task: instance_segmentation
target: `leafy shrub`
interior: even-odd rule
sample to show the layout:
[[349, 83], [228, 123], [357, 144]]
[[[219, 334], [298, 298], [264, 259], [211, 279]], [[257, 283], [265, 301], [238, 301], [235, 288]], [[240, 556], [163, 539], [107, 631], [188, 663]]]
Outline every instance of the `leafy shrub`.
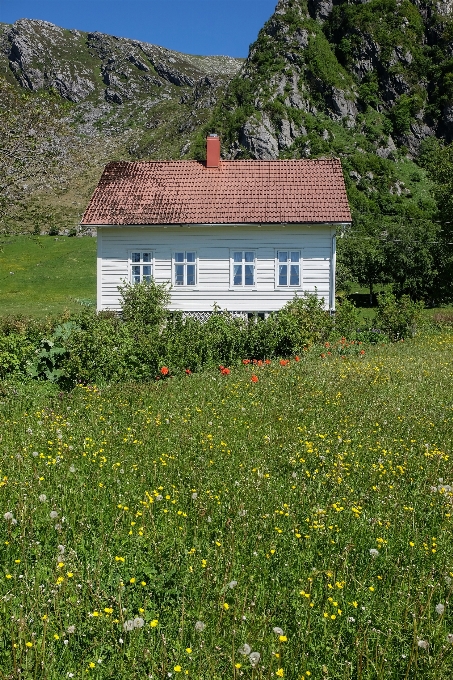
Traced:
[[4, 378], [11, 373], [23, 372], [27, 363], [33, 355], [36, 346], [30, 341], [28, 337], [23, 334], [15, 333], [0, 336], [0, 378]]
[[404, 295], [399, 299], [391, 292], [386, 292], [378, 295], [378, 308], [376, 313], [375, 322], [379, 329], [387, 333], [391, 339], [396, 340], [414, 336], [424, 306], [422, 302], [414, 302], [408, 295]]
[[28, 362], [27, 372], [30, 377], [37, 378], [42, 378], [52, 382], [60, 382], [66, 375], [65, 370], [61, 368], [67, 353], [66, 345], [71, 335], [77, 329], [77, 324], [73, 321], [67, 321], [57, 327], [51, 337], [41, 339], [40, 347], [36, 350], [34, 360]]
[[358, 311], [353, 302], [346, 299], [344, 299], [337, 309], [335, 317], [335, 330], [340, 335], [351, 339], [355, 339], [359, 331], [360, 323]]
[[157, 284], [152, 278], [150, 282], [144, 281], [137, 284], [133, 284], [125, 283], [118, 287], [121, 297], [121, 308], [123, 321], [132, 322], [143, 328], [160, 328], [167, 316], [167, 312], [166, 308], [170, 300], [170, 293], [167, 284]]

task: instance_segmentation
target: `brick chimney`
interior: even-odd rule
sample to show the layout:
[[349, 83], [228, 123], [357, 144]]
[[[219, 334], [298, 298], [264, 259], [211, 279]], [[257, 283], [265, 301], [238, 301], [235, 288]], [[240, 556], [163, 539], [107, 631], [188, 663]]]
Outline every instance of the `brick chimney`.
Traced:
[[209, 168], [219, 167], [220, 163], [220, 137], [216, 134], [211, 134], [207, 137], [206, 144], [206, 167]]

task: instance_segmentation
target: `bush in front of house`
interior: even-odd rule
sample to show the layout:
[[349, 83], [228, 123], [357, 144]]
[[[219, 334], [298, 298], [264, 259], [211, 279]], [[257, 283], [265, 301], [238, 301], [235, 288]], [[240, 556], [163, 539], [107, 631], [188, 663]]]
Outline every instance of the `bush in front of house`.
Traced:
[[150, 381], [162, 376], [161, 369], [165, 365], [170, 375], [187, 370], [193, 372], [209, 366], [231, 366], [245, 359], [260, 361], [298, 355], [308, 348], [344, 338], [354, 342], [381, 342], [413, 335], [422, 307], [405, 296], [398, 300], [390, 292], [380, 298], [375, 324], [378, 328], [366, 329], [360, 327], [357, 309], [347, 300], [342, 303], [334, 317], [324, 310], [324, 301], [311, 293], [296, 297], [279, 311], [264, 319], [253, 318], [248, 320], [235, 317], [216, 308], [206, 322], [168, 311], [169, 291], [165, 285], [145, 282], [134, 286], [126, 284], [121, 289], [123, 312], [121, 316], [111, 312], [96, 312], [88, 307], [75, 316], [37, 322], [21, 319], [0, 321], [0, 379], [12, 374], [56, 382], [65, 388], [70, 388], [78, 382], [100, 384], [109, 382]]

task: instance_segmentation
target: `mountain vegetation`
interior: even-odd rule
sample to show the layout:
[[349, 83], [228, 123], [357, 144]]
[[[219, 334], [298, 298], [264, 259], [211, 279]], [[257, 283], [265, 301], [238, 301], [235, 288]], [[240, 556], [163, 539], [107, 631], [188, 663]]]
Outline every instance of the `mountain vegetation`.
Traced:
[[204, 158], [206, 132], [221, 134], [223, 158], [304, 158], [334, 155], [341, 158], [353, 217], [353, 227], [339, 237], [338, 288], [346, 292], [351, 281], [368, 287], [371, 297], [377, 284], [393, 283], [395, 291], [434, 303], [452, 298], [453, 230], [450, 224], [453, 162], [453, 0], [373, 0], [364, 3], [339, 0], [279, 0], [274, 13], [251, 46], [246, 62], [226, 57], [200, 57], [184, 55], [149, 44], [102, 34], [63, 29], [46, 22], [25, 20], [0, 27], [0, 118], [4, 163], [1, 170], [0, 228], [5, 231], [74, 229], [105, 162], [112, 159]]

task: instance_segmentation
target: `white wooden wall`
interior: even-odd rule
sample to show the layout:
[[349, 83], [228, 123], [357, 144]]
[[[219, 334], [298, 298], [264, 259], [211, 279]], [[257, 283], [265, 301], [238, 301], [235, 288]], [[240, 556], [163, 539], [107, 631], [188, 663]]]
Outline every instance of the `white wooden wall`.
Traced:
[[[154, 279], [158, 282], [172, 282], [172, 256], [175, 251], [195, 251], [198, 259], [197, 283], [195, 287], [172, 287], [170, 309], [188, 311], [211, 311], [215, 303], [228, 311], [268, 312], [278, 310], [297, 293], [301, 295], [304, 291], [315, 292], [325, 300], [326, 309], [334, 309], [335, 227], [330, 225], [300, 225], [252, 226], [185, 227], [100, 227], [97, 231], [98, 253], [97, 288], [97, 304], [99, 310], [119, 310], [118, 284], [129, 279], [128, 258], [131, 251], [152, 251], [154, 258]], [[276, 250], [301, 250], [302, 279], [300, 288], [277, 289], [275, 275]], [[254, 250], [256, 254], [256, 286], [252, 289], [242, 288], [234, 289], [230, 283], [230, 254], [232, 249], [241, 250]]]

